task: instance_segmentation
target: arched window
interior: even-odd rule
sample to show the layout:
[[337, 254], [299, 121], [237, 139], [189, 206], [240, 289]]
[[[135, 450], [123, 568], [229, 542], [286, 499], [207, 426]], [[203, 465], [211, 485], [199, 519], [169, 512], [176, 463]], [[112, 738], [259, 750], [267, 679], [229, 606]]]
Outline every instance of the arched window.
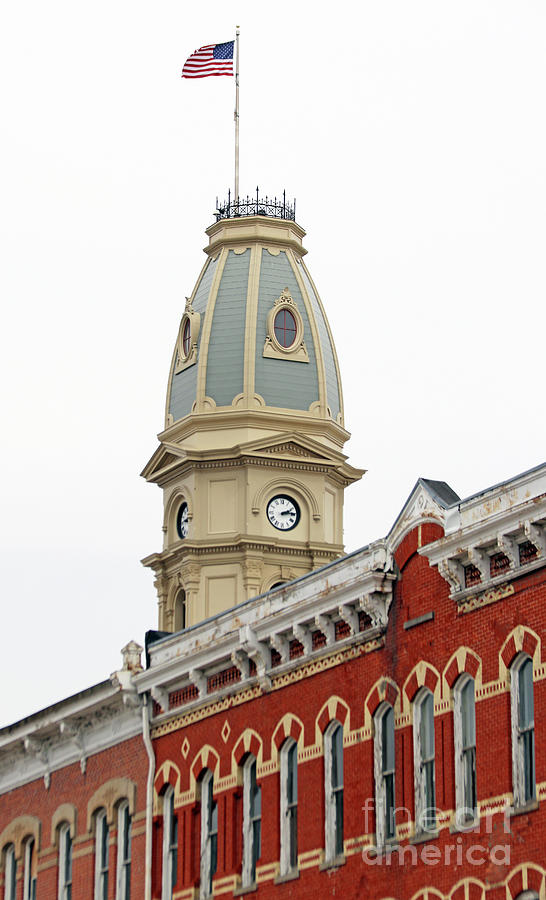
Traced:
[[282, 745], [280, 753], [280, 838], [281, 844], [280, 851], [280, 875], [286, 875], [297, 869], [298, 858], [297, 811], [298, 796], [297, 787], [297, 743], [289, 737]]
[[256, 880], [256, 868], [257, 862], [261, 855], [261, 788], [257, 783], [257, 765], [256, 758], [250, 753], [243, 762], [243, 855], [242, 878], [243, 887], [254, 884]]
[[163, 825], [162, 870], [163, 874], [162, 881], [162, 900], [172, 900], [174, 888], [177, 880], [178, 838], [178, 820], [174, 810], [174, 789], [170, 785], [166, 790], [163, 799]]
[[218, 813], [217, 804], [214, 800], [213, 791], [214, 786], [212, 771], [206, 770], [201, 780], [201, 842], [200, 897], [205, 899], [213, 895], [213, 877], [217, 868]]
[[434, 703], [432, 693], [426, 688], [421, 688], [414, 702], [414, 723], [413, 727], [414, 743], [415, 814], [415, 821], [417, 833], [434, 831], [436, 826], [435, 793], [435, 751], [434, 728]]
[[9, 844], [4, 850], [4, 900], [16, 900], [16, 866], [15, 849], [13, 844]]
[[511, 707], [512, 729], [512, 755], [514, 807], [521, 807], [533, 801], [536, 796], [534, 733], [533, 661], [527, 654], [520, 654], [513, 663], [511, 667]]
[[95, 885], [94, 896], [95, 900], [108, 900], [109, 851], [109, 829], [105, 809], [101, 809], [96, 813], [95, 820]]
[[325, 789], [325, 856], [327, 862], [332, 862], [338, 857], [343, 855], [344, 795], [343, 748], [343, 726], [337, 721], [333, 721], [328, 726], [324, 734], [324, 767]]
[[477, 812], [476, 774], [476, 737], [475, 714], [475, 686], [474, 681], [468, 674], [463, 674], [458, 678], [454, 688], [454, 734], [455, 756], [456, 822], [459, 828], [475, 820]]
[[35, 839], [29, 836], [24, 843], [24, 862], [23, 885], [23, 900], [36, 900], [37, 879], [36, 868], [36, 856]]
[[376, 818], [376, 843], [378, 847], [384, 846], [387, 841], [392, 840], [395, 836], [395, 748], [394, 725], [394, 711], [392, 706], [386, 703], [381, 703], [374, 716], [374, 762], [375, 784]]
[[70, 832], [70, 827], [67, 822], [63, 822], [60, 826], [58, 831], [59, 845], [58, 870], [58, 900], [71, 900], [72, 894], [72, 838]]
[[186, 628], [186, 592], [181, 588], [176, 595], [174, 609], [174, 631], [177, 632]]
[[117, 824], [118, 833], [117, 838], [116, 886], [116, 900], [130, 900], [131, 866], [131, 819], [128, 800], [124, 800], [118, 805]]

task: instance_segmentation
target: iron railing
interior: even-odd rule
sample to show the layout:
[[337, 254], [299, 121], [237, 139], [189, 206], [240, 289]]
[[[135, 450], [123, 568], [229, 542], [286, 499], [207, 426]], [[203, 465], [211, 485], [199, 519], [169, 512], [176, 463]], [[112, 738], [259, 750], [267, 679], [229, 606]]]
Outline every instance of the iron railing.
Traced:
[[296, 201], [290, 205], [286, 200], [286, 194], [284, 190], [281, 198], [260, 198], [257, 186], [255, 197], [251, 197], [232, 199], [230, 190], [228, 190], [228, 200], [221, 205], [216, 197], [216, 221], [223, 219], [258, 215], [288, 220], [295, 221]]

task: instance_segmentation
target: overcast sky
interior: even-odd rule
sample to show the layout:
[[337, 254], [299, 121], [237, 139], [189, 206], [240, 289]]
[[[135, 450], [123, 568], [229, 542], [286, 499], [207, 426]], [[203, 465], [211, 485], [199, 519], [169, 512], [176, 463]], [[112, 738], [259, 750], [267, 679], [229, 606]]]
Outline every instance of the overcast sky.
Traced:
[[32, 0], [5, 5], [0, 26], [0, 195], [2, 326], [0, 356], [3, 383], [1, 536], [3, 622], [1, 723], [8, 723], [107, 677], [120, 663], [119, 648], [156, 626], [156, 597], [151, 575], [138, 561], [161, 546], [161, 494], [138, 475], [156, 447], [162, 425], [169, 363], [184, 303], [197, 278], [217, 195], [224, 197], [233, 175], [233, 79], [180, 80], [181, 65], [202, 44], [229, 40], [241, 26], [241, 190], [296, 196], [298, 221], [307, 231], [307, 262], [329, 315], [342, 368], [351, 463], [369, 471], [346, 495], [345, 548], [352, 550], [386, 534], [418, 476], [445, 480], [463, 497], [533, 466], [545, 459], [544, 366], [546, 203], [545, 47], [546, 4], [529, 0], [363, 0], [322, 6], [308, 2], [178, 2]]

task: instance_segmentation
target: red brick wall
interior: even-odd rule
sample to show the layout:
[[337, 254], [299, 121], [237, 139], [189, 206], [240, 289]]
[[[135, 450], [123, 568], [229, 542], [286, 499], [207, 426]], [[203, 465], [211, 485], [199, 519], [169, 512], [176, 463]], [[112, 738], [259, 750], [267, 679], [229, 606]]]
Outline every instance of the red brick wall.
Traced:
[[[273, 731], [288, 711], [303, 722], [305, 748], [315, 745], [315, 722], [321, 708], [333, 694], [349, 705], [351, 733], [365, 726], [365, 700], [376, 681], [388, 675], [401, 693], [406, 685], [411, 694], [411, 672], [421, 660], [430, 664], [430, 684], [442, 677], [452, 655], [461, 646], [469, 647], [481, 660], [482, 683], [496, 682], [499, 675], [499, 653], [506, 638], [517, 625], [526, 625], [541, 637], [545, 634], [546, 594], [544, 570], [524, 575], [514, 582], [514, 595], [462, 615], [449, 595], [448, 585], [416, 550], [443, 534], [438, 526], [426, 524], [406, 535], [395, 555], [401, 576], [396, 585], [384, 647], [237, 705], [219, 702], [214, 713], [155, 739], [158, 769], [165, 760], [173, 760], [181, 771], [180, 792], [190, 789], [190, 767], [204, 744], [211, 745], [220, 756], [219, 779], [228, 777], [232, 770], [231, 753], [244, 730], [251, 726], [263, 740], [263, 760], [270, 760]], [[365, 864], [360, 853], [349, 854], [343, 867], [321, 872], [315, 860], [308, 868], [301, 867], [299, 879], [275, 886], [271, 878], [260, 885], [259, 896], [266, 898], [337, 896], [345, 898], [411, 898], [422, 888], [433, 887], [446, 897], [460, 880], [472, 877], [487, 886], [489, 900], [505, 900], [504, 879], [522, 863], [546, 867], [546, 812], [542, 805], [536, 811], [511, 819], [511, 835], [502, 834], [502, 815], [494, 816], [494, 835], [451, 834], [446, 826], [432, 843], [443, 851], [447, 844], [454, 845], [452, 864], [429, 866], [421, 862], [400, 869], [394, 858], [391, 867]], [[510, 694], [505, 691], [476, 701], [478, 801], [510, 793], [512, 789], [510, 711]], [[374, 798], [373, 741], [365, 736], [344, 748], [345, 840], [365, 834], [363, 806], [367, 797]], [[323, 757], [300, 759], [298, 777], [299, 855], [324, 847]], [[242, 807], [240, 787], [233, 786], [216, 794], [219, 813], [219, 844], [217, 882], [242, 869]], [[437, 806], [446, 811], [454, 808], [453, 717], [448, 705], [435, 713]], [[180, 807], [178, 891], [186, 892], [198, 882], [199, 822], [197, 803]], [[262, 774], [262, 854], [258, 866], [279, 861], [279, 774]], [[414, 812], [413, 730], [409, 721], [396, 729], [396, 803]], [[537, 783], [546, 782], [546, 692], [544, 680], [535, 681], [536, 760]], [[472, 844], [492, 846], [498, 843], [510, 845], [510, 866], [456, 864], [456, 855]], [[155, 886], [160, 887], [161, 818], [156, 819]], [[405, 631], [404, 623], [433, 610], [435, 619]], [[222, 730], [227, 720], [231, 732], [224, 742]], [[190, 742], [186, 760], [181, 747], [186, 738]]]

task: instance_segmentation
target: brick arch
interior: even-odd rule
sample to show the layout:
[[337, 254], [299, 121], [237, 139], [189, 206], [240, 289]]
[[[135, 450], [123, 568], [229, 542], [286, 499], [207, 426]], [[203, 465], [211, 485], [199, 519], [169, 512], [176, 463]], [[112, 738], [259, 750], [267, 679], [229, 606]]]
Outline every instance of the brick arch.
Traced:
[[303, 724], [300, 719], [293, 714], [287, 713], [279, 722], [275, 728], [271, 739], [272, 745], [272, 750], [278, 752], [282, 744], [287, 737], [291, 737], [299, 744], [303, 746], [304, 736], [304, 729]]
[[467, 672], [475, 681], [479, 673], [481, 679], [481, 657], [470, 648], [464, 646], [458, 648], [452, 655], [443, 671], [443, 676], [448, 687], [451, 689], [460, 675]]
[[365, 700], [365, 707], [371, 718], [381, 703], [386, 702], [394, 708], [400, 696], [400, 690], [394, 681], [387, 677], [381, 677], [372, 687]]
[[411, 703], [420, 688], [427, 687], [437, 699], [436, 694], [440, 695], [440, 689], [441, 683], [439, 673], [431, 664], [421, 660], [413, 669], [407, 677], [403, 687], [403, 692], [408, 701]]
[[1, 852], [9, 843], [14, 845], [16, 861], [23, 857], [23, 846], [26, 839], [30, 837], [34, 838], [36, 850], [40, 850], [41, 823], [39, 819], [30, 815], [24, 815], [16, 818], [6, 826], [0, 835], [0, 866], [3, 865], [3, 855]]
[[546, 894], [546, 870], [538, 865], [530, 863], [524, 863], [519, 866], [510, 874], [506, 880], [506, 894], [507, 900], [513, 900], [526, 890], [535, 891], [542, 900]]
[[454, 885], [449, 894], [449, 900], [483, 900], [486, 888], [484, 884], [477, 879], [467, 878]]
[[412, 896], [411, 900], [445, 900], [444, 896], [441, 892], [434, 888], [430, 887], [420, 888], [420, 890]]
[[51, 830], [51, 844], [58, 847], [58, 835], [60, 825], [64, 822], [68, 823], [70, 836], [72, 840], [76, 837], [77, 831], [77, 811], [75, 806], [70, 803], [66, 803], [59, 806], [55, 811], [52, 817]]
[[99, 808], [105, 808], [107, 821], [110, 826], [114, 824], [116, 816], [116, 808], [123, 799], [128, 801], [130, 814], [134, 815], [136, 807], [136, 784], [128, 778], [115, 778], [106, 782], [97, 789], [88, 802], [87, 809], [87, 832], [91, 832], [93, 815]]
[[180, 791], [180, 786], [181, 774], [180, 770], [176, 764], [170, 760], [166, 760], [161, 766], [156, 774], [154, 781], [154, 787], [157, 795], [161, 795], [170, 784], [177, 795]]
[[210, 745], [204, 745], [196, 755], [190, 767], [190, 775], [191, 781], [195, 784], [198, 780], [202, 772], [206, 769], [210, 770], [213, 774], [215, 780], [219, 777], [220, 757], [216, 750]]
[[261, 737], [252, 728], [247, 728], [240, 736], [235, 744], [232, 753], [232, 758], [236, 766], [240, 765], [244, 757], [247, 753], [251, 753], [256, 759], [259, 764], [263, 761], [263, 742]]
[[541, 642], [539, 636], [531, 629], [526, 626], [519, 625], [509, 634], [502, 646], [499, 654], [501, 665], [508, 669], [519, 652], [527, 653], [533, 660], [535, 666], [540, 664], [541, 656]]
[[325, 731], [331, 721], [336, 720], [343, 726], [344, 732], [350, 730], [350, 709], [347, 703], [338, 696], [333, 695], [324, 703], [315, 720], [315, 730], [316, 742], [319, 743], [321, 738]]

